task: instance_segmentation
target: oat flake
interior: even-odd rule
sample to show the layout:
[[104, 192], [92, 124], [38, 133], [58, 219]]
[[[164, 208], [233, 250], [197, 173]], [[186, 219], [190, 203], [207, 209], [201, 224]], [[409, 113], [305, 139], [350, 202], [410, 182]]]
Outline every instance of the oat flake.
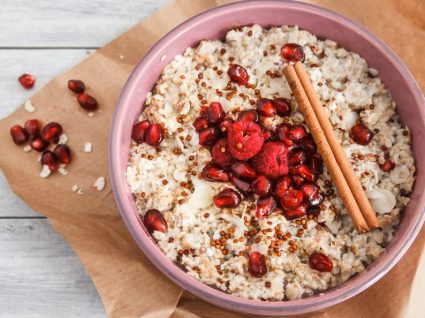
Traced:
[[95, 187], [97, 191], [101, 191], [105, 188], [106, 182], [104, 177], [99, 177], [95, 182], [93, 185], [93, 187]]
[[32, 113], [36, 110], [31, 101], [32, 100], [27, 100], [24, 104], [24, 109], [28, 112]]

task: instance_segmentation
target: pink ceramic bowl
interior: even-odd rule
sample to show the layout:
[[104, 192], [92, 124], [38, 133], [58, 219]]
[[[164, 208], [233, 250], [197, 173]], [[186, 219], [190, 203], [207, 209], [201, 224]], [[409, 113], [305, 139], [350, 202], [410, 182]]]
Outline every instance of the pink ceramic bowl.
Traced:
[[[424, 221], [425, 185], [425, 143], [425, 122], [424, 98], [415, 80], [401, 61], [384, 43], [359, 25], [331, 11], [312, 5], [294, 2], [274, 1], [245, 1], [212, 9], [194, 17], [175, 28], [160, 40], [145, 56], [136, 67], [126, 84], [119, 100], [113, 120], [110, 136], [110, 164], [111, 180], [119, 208], [129, 230], [142, 250], [157, 267], [174, 282], [190, 292], [213, 304], [240, 312], [267, 315], [290, 315], [310, 312], [326, 308], [348, 299], [363, 291], [381, 278], [400, 260], [417, 235]], [[134, 200], [126, 181], [125, 172], [128, 160], [131, 129], [141, 110], [147, 94], [153, 87], [162, 70], [177, 54], [181, 54], [187, 47], [196, 45], [201, 39], [215, 39], [223, 37], [226, 31], [233, 27], [253, 23], [264, 25], [296, 25], [321, 37], [334, 40], [347, 49], [358, 53], [366, 59], [371, 67], [376, 69], [396, 100], [403, 123], [410, 127], [412, 132], [415, 158], [418, 170], [415, 188], [411, 197], [411, 202], [403, 214], [403, 218], [393, 240], [385, 253], [363, 272], [337, 287], [329, 290], [322, 294], [303, 299], [284, 302], [267, 302], [245, 299], [223, 293], [210, 287], [190, 277], [170, 261], [159, 249], [146, 231], [138, 216]]]

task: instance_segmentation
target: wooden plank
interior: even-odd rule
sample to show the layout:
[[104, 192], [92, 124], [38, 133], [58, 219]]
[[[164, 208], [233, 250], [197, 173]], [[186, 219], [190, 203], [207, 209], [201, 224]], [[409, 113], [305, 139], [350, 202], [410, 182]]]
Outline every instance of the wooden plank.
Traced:
[[45, 219], [29, 219], [10, 220], [0, 219], [0, 317], [106, 317], [105, 312], [96, 290], [81, 265], [78, 258], [61, 236], [54, 231]]
[[[0, 86], [2, 89], [2, 95], [0, 99], [0, 118], [5, 117], [14, 111], [16, 107], [24, 102], [39, 89], [40, 89], [57, 74], [62, 72], [71, 67], [90, 54], [94, 50], [78, 49], [57, 49], [53, 50], [45, 49], [19, 50], [12, 49], [8, 50], [0, 50], [0, 63], [2, 70], [0, 73]], [[28, 90], [24, 89], [20, 84], [17, 79], [22, 73], [30, 73], [37, 77], [36, 85], [32, 89]]]
[[93, 0], [89, 1], [83, 0], [64, 1], [46, 0], [16, 0], [12, 1], [1, 1], [0, 8], [0, 47], [8, 48], [15, 47], [73, 47], [86, 48], [99, 47], [110, 41], [147, 16], [160, 7], [169, 2], [169, 0], [129, 0], [125, 1], [107, 0]]

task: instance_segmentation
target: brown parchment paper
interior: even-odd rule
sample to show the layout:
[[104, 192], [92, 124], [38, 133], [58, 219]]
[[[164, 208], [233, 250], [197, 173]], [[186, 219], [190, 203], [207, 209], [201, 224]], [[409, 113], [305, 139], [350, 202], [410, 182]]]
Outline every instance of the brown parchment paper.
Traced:
[[[160, 10], [68, 71], [56, 77], [30, 99], [37, 110], [30, 114], [21, 107], [14, 113], [0, 122], [0, 166], [14, 191], [30, 206], [47, 217], [54, 228], [63, 235], [80, 258], [97, 289], [110, 317], [189, 317], [239, 317], [243, 316], [208, 304], [185, 292], [166, 278], [146, 259], [129, 234], [118, 212], [110, 186], [107, 159], [108, 132], [115, 104], [119, 94], [130, 72], [146, 51], [163, 35], [177, 24], [200, 12], [232, 0], [177, 0], [167, 7]], [[423, 52], [425, 40], [425, 3], [421, 0], [360, 0], [354, 1], [315, 0], [309, 1], [337, 11], [359, 22], [386, 41], [406, 63], [424, 90], [425, 87], [425, 66]], [[425, 259], [420, 257], [425, 241], [425, 234], [421, 233], [405, 256], [391, 272], [368, 290], [348, 301], [320, 313], [311, 314], [307, 317], [425, 317], [421, 307], [425, 293]], [[69, 175], [65, 176], [56, 173], [45, 179], [38, 177], [40, 166], [35, 152], [25, 153], [10, 140], [9, 129], [14, 123], [22, 124], [29, 118], [38, 118], [44, 122], [60, 121], [69, 140], [69, 145], [73, 151], [73, 162], [68, 167]], [[83, 79], [88, 86], [88, 93], [92, 93], [99, 101], [100, 111], [91, 119], [77, 105], [74, 94], [68, 91], [66, 84], [69, 78]], [[104, 191], [98, 192], [93, 187], [94, 181], [101, 176], [106, 176], [107, 185]], [[93, 142], [93, 153], [83, 153], [84, 142]], [[70, 191], [73, 184], [78, 184], [85, 194], [79, 195]]]

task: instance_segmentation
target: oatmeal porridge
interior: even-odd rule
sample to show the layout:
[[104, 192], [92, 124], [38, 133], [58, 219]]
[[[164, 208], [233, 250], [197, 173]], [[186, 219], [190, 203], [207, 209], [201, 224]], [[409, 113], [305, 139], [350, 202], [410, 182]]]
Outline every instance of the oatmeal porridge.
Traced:
[[[320, 40], [309, 32], [288, 26], [265, 28], [254, 25], [229, 31], [223, 41], [203, 41], [194, 48], [189, 48], [165, 67], [152, 92], [148, 94], [144, 109], [133, 129], [127, 174], [127, 180], [144, 223], [162, 251], [191, 276], [210, 286], [240, 297], [263, 300], [289, 300], [302, 298], [338, 285], [363, 270], [381, 254], [392, 239], [404, 207], [408, 204], [414, 181], [415, 170], [409, 128], [401, 126], [394, 102], [375, 69], [369, 68], [364, 59], [357, 54], [346, 50], [331, 40]], [[288, 53], [303, 61], [338, 138], [377, 215], [381, 228], [362, 234], [358, 233], [323, 163], [282, 72]]]

